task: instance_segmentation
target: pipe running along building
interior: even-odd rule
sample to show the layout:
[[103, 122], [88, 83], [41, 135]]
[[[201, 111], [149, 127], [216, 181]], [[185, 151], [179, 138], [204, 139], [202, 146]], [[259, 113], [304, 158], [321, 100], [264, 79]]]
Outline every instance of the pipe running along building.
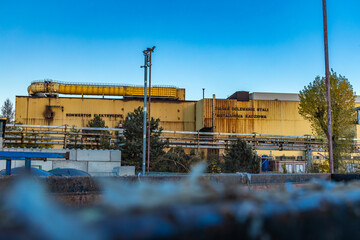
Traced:
[[[312, 131], [309, 122], [298, 114], [299, 100], [298, 94], [286, 93], [269, 93], [238, 91], [226, 99], [207, 98], [196, 101], [185, 101], [185, 89], [178, 88], [170, 87], [151, 87], [151, 116], [160, 119], [160, 124], [164, 130], [183, 131], [196, 131], [230, 133], [290, 135], [295, 136], [311, 135]], [[136, 108], [143, 105], [144, 87], [138, 86], [103, 84], [85, 84], [65, 83], [45, 80], [31, 83], [28, 89], [29, 96], [16, 96], [15, 113], [15, 122], [30, 125], [76, 126], [85, 127], [92, 118], [99, 116], [105, 121], [107, 126], [111, 128], [121, 127], [126, 116]], [[273, 151], [260, 151], [260, 154], [266, 154], [281, 157], [291, 156], [297, 159], [305, 154], [301, 152]], [[360, 136], [360, 127], [356, 124], [356, 137]], [[360, 106], [360, 98], [356, 97], [356, 105]], [[59, 95], [78, 95], [75, 97]], [[97, 98], [88, 96], [98, 96]]]

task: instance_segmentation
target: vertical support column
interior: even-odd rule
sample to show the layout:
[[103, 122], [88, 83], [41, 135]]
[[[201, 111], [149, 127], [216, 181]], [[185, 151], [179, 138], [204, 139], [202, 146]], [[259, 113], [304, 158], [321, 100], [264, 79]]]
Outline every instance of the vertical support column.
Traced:
[[255, 152], [256, 152], [257, 143], [256, 136], [256, 132], [254, 132], [253, 135], [253, 142], [252, 140], [253, 146], [252, 147]]
[[67, 125], [65, 125], [64, 134], [64, 149], [68, 148], [67, 147]]
[[0, 121], [0, 151], [4, 150], [3, 149], [3, 147], [5, 136], [6, 122], [6, 118], [1, 118]]
[[24, 135], [23, 128], [21, 128], [21, 144], [24, 144]]
[[215, 104], [215, 94], [213, 94], [212, 105], [212, 132], [215, 132], [215, 127], [216, 129], [215, 122], [215, 107], [216, 109]]
[[197, 157], [199, 155], [200, 147], [200, 140], [199, 129], [197, 132]]
[[25, 158], [25, 168], [28, 173], [30, 173], [31, 167], [31, 158]]
[[[216, 110], [215, 101], [215, 94], [213, 94], [212, 105], [212, 132], [215, 132], [216, 125], [215, 124], [215, 108]], [[212, 146], [213, 148], [211, 149], [211, 153], [214, 154], [216, 153], [216, 149], [214, 147], [215, 145], [214, 146], [215, 139], [215, 135], [211, 135], [212, 143], [211, 147]]]
[[151, 171], [150, 170], [150, 158], [151, 136], [151, 66], [152, 68], [151, 57], [152, 51], [150, 51], [149, 56], [149, 94], [148, 119], [148, 131], [147, 136], [148, 140], [147, 147], [147, 172]]
[[7, 159], [6, 162], [6, 174], [7, 176], [11, 175], [11, 159]]
[[306, 135], [306, 141], [305, 145], [306, 143], [305, 150], [305, 166], [306, 170], [305, 171], [309, 173], [311, 169], [312, 165], [312, 150], [311, 141], [311, 137], [310, 135]]
[[309, 163], [311, 167], [312, 165], [312, 159], [313, 157], [311, 145], [310, 144], [309, 155]]

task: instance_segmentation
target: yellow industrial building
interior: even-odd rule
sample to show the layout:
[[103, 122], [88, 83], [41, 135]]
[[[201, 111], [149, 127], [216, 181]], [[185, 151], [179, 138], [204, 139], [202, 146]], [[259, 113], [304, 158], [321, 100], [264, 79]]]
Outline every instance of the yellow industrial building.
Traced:
[[[207, 98], [196, 101], [185, 101], [185, 90], [173, 87], [156, 87], [151, 89], [152, 100], [151, 105], [151, 116], [160, 119], [160, 124], [164, 130], [185, 131], [197, 131], [231, 133], [291, 135], [296, 136], [311, 135], [312, 131], [308, 122], [298, 114], [299, 99], [298, 94], [282, 93], [236, 92], [227, 99]], [[108, 127], [113, 128], [121, 127], [126, 116], [136, 108], [143, 105], [144, 87], [84, 84], [71, 84], [49, 81], [33, 82], [28, 88], [29, 96], [17, 96], [15, 107], [15, 121], [22, 124], [33, 125], [73, 126], [86, 127], [90, 119], [97, 115], [104, 119]], [[273, 155], [303, 155], [303, 153], [296, 153], [274, 152]], [[77, 95], [77, 97], [62, 97], [58, 94]], [[358, 96], [355, 103], [359, 106], [360, 100]], [[96, 95], [102, 97], [94, 98], [87, 95]], [[357, 124], [357, 138], [360, 129]], [[116, 98], [109, 98], [109, 96], [121, 96]]]
[[[164, 130], [189, 131], [208, 131], [230, 133], [250, 133], [304, 136], [312, 133], [309, 123], [298, 114], [299, 101], [298, 94], [280, 93], [236, 92], [227, 99], [208, 98], [197, 101], [185, 101], [185, 90], [173, 87], [156, 87], [151, 89], [152, 100], [151, 105], [151, 116], [161, 120], [160, 124]], [[120, 127], [126, 116], [136, 108], [143, 105], [143, 97], [144, 91], [142, 87], [109, 85], [70, 84], [48, 81], [32, 83], [28, 88], [29, 96], [17, 96], [15, 107], [15, 122], [32, 125], [74, 126], [85, 127], [90, 119], [97, 115], [101, 116], [105, 121], [107, 126], [113, 128]], [[59, 94], [77, 95], [82, 97], [59, 97]], [[102, 98], [83, 97], [88, 95], [100, 95]], [[122, 96], [122, 98], [105, 98], [105, 96]], [[357, 98], [357, 106], [360, 102]], [[359, 128], [356, 133], [359, 135]]]

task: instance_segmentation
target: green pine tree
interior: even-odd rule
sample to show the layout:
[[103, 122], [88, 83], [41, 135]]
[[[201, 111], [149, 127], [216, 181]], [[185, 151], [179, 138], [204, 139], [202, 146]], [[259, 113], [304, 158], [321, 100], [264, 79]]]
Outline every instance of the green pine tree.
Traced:
[[[144, 113], [142, 107], [139, 107], [133, 111], [135, 112], [128, 113], [123, 125], [124, 132], [120, 139], [120, 148], [122, 151], [122, 165], [128, 165], [135, 166], [136, 171], [141, 171], [142, 167], [143, 136], [143, 121]], [[168, 145], [168, 141], [163, 141], [160, 139], [162, 131], [162, 129], [159, 125], [160, 119], [151, 118], [150, 123], [150, 133], [151, 131], [150, 142], [151, 147], [150, 150], [150, 157], [151, 161], [150, 166], [152, 166], [152, 163], [157, 160], [160, 156], [164, 154], [164, 148]], [[153, 170], [153, 167], [150, 168]]]
[[111, 148], [110, 143], [110, 132], [106, 130], [105, 130], [109, 126], [106, 126], [105, 122], [100, 116], [96, 115], [93, 119], [89, 120], [87, 127], [99, 128], [103, 128], [105, 129], [104, 130], [83, 130], [84, 135], [95, 137], [98, 144], [95, 146], [93, 146], [93, 148], [100, 149], [109, 149]]
[[256, 154], [247, 144], [244, 140], [238, 138], [237, 140], [231, 143], [230, 148], [226, 152], [224, 156], [224, 163], [222, 169], [225, 172], [230, 173], [239, 172], [256, 173], [260, 173], [260, 161], [261, 163], [260, 157], [256, 155]]

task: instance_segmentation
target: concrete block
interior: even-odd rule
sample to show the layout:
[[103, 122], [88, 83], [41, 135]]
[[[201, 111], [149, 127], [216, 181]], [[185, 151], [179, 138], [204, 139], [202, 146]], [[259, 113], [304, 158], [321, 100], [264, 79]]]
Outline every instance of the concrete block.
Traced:
[[0, 160], [0, 170], [6, 169], [6, 161], [4, 160]]
[[121, 151], [110, 151], [110, 161], [117, 162], [121, 162]]
[[4, 148], [4, 151], [13, 151], [24, 152], [24, 148]]
[[112, 173], [113, 168], [118, 167], [120, 167], [120, 162], [88, 162], [88, 172], [97, 173]]
[[48, 161], [66, 161], [66, 159], [64, 158], [47, 158]]
[[77, 159], [77, 150], [69, 150], [70, 152], [69, 160], [76, 161]]
[[96, 161], [94, 162], [101, 161], [110, 161], [110, 151], [106, 150], [77, 150], [77, 161]]
[[41, 166], [42, 171], [43, 170], [48, 171], [52, 169], [53, 169], [53, 162], [51, 161], [33, 160], [35, 161], [31, 161], [31, 166], [33, 167], [40, 168], [39, 166]]
[[42, 149], [41, 152], [57, 153], [65, 153], [69, 151], [70, 150], [64, 149]]
[[122, 166], [118, 167], [115, 167], [113, 170], [114, 177], [115, 176], [134, 176], [135, 174], [135, 166]]
[[107, 172], [89, 172], [89, 174], [93, 177], [106, 177], [113, 176], [113, 173]]
[[[42, 149], [38, 152], [53, 153], [65, 153], [68, 151], [65, 149]], [[46, 160], [51, 161], [61, 161], [61, 160], [65, 161], [67, 159], [63, 158], [49, 158]]]
[[88, 172], [88, 164], [87, 162], [83, 162], [73, 161], [67, 160], [69, 161], [53, 161], [53, 168], [73, 168], [87, 172]]

